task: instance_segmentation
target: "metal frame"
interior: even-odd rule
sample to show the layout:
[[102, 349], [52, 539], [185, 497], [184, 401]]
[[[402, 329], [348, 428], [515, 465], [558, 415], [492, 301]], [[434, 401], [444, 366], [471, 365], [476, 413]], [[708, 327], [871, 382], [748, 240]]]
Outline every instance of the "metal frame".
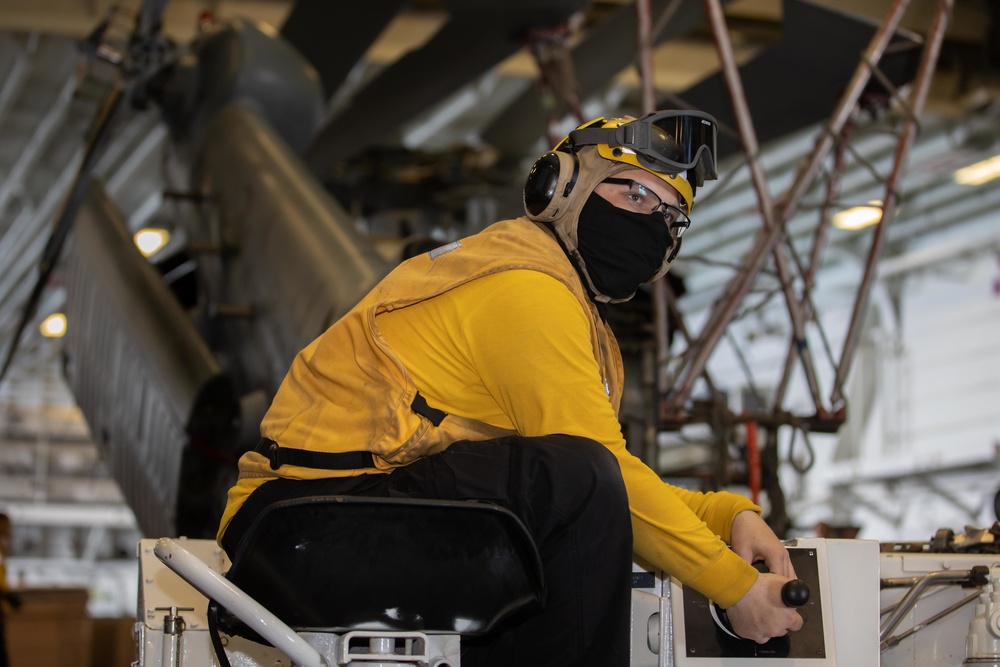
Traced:
[[[695, 339], [691, 338], [667, 286], [661, 282], [654, 289], [658, 376], [661, 380], [660, 425], [669, 428], [704, 419], [690, 403], [695, 380], [707, 375], [706, 364], [770, 255], [773, 259], [792, 330], [787, 356], [770, 410], [731, 417], [730, 422], [751, 421], [763, 424], [773, 432], [780, 425], [792, 425], [806, 434], [810, 431], [835, 432], [847, 418], [843, 387], [856, 351], [858, 335], [868, 307], [871, 290], [898, 199], [897, 188], [904, 173], [909, 152], [914, 140], [954, 0], [940, 0], [926, 39], [918, 72], [908, 99], [900, 101], [907, 113], [894, 156], [892, 171], [885, 180], [885, 202], [881, 219], [874, 229], [864, 273], [855, 298], [854, 307], [839, 360], [832, 360], [836, 374], [828, 401], [824, 401], [806, 334], [806, 323], [815, 321], [811, 292], [829, 228], [831, 205], [838, 191], [850, 127], [859, 110], [862, 92], [872, 76], [885, 79], [876, 66], [886, 52], [910, 1], [895, 0], [863, 55], [840, 101], [817, 138], [811, 153], [804, 157], [788, 190], [777, 201], [772, 197], [759, 156], [759, 147], [730, 40], [721, 0], [704, 0], [705, 12], [711, 26], [743, 149], [764, 223], [735, 274], [711, 309], [707, 322]], [[833, 163], [807, 263], [803, 266], [786, 239], [786, 227], [819, 173], [821, 164], [834, 149]], [[655, 104], [652, 87], [649, 0], [637, 1], [637, 16], [640, 72], [643, 82], [643, 105], [648, 112]], [[815, 410], [813, 415], [791, 415], [782, 406], [796, 358], [802, 367]], [[666, 345], [667, 314], [688, 341], [688, 350], [671, 361]], [[802, 282], [797, 294], [792, 284], [796, 278]], [[776, 438], [768, 436], [769, 447], [775, 446]], [[790, 250], [794, 261], [794, 272], [788, 256]], [[709, 379], [710, 393], [716, 394]]]

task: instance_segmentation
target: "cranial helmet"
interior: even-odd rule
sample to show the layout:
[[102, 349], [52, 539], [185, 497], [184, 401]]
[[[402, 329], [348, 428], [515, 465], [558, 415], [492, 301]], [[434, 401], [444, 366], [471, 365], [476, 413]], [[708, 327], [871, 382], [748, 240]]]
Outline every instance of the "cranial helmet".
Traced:
[[[685, 212], [690, 213], [697, 187], [717, 178], [715, 154], [717, 123], [711, 115], [698, 111], [658, 111], [642, 117], [599, 118], [584, 124], [572, 131], [551, 151], [538, 158], [529, 172], [523, 192], [524, 207], [528, 218], [550, 225], [572, 260], [577, 264], [599, 301], [615, 301], [596, 291], [578, 250], [577, 224], [579, 213], [597, 185], [615, 174], [631, 169], [642, 169], [658, 177], [677, 191]], [[650, 282], [666, 273], [675, 256], [679, 240], [675, 239], [675, 249], [664, 258], [663, 264]]]

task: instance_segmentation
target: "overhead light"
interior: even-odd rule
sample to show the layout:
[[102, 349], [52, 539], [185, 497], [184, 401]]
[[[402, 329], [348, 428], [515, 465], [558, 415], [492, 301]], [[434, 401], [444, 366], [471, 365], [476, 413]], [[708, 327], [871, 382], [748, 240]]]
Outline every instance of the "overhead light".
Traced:
[[957, 170], [954, 174], [954, 181], [959, 184], [964, 185], [980, 185], [997, 178], [1000, 177], [1000, 154], [988, 159]]
[[134, 238], [134, 242], [142, 254], [146, 257], [152, 256], [168, 243], [170, 236], [169, 232], [165, 229], [153, 228], [144, 228], [135, 233]]
[[67, 321], [66, 316], [62, 313], [54, 313], [45, 318], [40, 326], [40, 331], [43, 336], [51, 338], [57, 338], [65, 335], [67, 327]]
[[858, 230], [872, 225], [878, 223], [882, 216], [883, 210], [881, 201], [870, 201], [866, 206], [857, 206], [840, 212], [834, 215], [832, 223], [835, 227], [845, 230]]

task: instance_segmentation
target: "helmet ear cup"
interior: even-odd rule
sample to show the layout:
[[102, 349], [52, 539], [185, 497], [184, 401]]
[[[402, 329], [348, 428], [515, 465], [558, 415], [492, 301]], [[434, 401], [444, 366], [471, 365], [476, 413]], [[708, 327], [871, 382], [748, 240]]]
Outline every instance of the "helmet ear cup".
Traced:
[[523, 200], [526, 213], [529, 218], [539, 222], [551, 222], [564, 210], [578, 178], [579, 162], [574, 152], [553, 151], [546, 153], [537, 159], [529, 172], [523, 191]]

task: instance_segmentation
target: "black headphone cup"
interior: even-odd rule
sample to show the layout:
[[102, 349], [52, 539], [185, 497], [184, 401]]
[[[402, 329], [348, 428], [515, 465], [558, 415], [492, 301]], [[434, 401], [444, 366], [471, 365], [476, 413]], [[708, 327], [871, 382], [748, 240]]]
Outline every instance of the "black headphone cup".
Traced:
[[578, 161], [575, 153], [560, 151], [546, 153], [537, 159], [528, 173], [523, 192], [523, 197], [525, 209], [529, 216], [541, 220], [553, 219], [562, 206], [552, 209], [551, 204], [569, 196], [577, 179]]
[[540, 215], [546, 208], [555, 196], [560, 171], [558, 157], [551, 153], [546, 153], [536, 160], [530, 170], [524, 186], [523, 195], [526, 212], [534, 216]]

